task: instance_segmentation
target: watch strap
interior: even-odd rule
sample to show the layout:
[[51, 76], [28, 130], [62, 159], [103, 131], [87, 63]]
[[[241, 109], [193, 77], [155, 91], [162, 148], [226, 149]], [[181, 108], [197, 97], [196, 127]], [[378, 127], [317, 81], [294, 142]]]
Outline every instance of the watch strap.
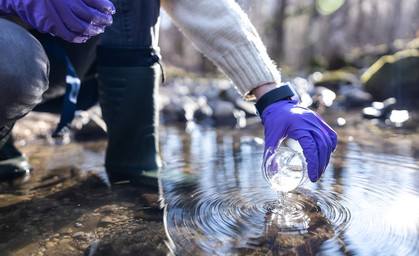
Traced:
[[286, 100], [293, 96], [294, 96], [294, 94], [288, 83], [281, 86], [266, 93], [257, 101], [255, 105], [257, 112], [258, 115], [261, 116], [265, 108], [274, 103], [282, 100]]

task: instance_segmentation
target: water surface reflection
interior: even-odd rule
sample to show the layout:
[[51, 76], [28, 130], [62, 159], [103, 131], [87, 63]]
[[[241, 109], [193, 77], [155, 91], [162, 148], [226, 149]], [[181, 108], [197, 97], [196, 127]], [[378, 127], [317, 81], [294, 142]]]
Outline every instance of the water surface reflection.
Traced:
[[[262, 134], [248, 131], [236, 131], [197, 127], [186, 136], [182, 130], [166, 127], [161, 131], [163, 157], [167, 164], [162, 173], [162, 184], [165, 207], [165, 225], [173, 250], [180, 255], [192, 255], [259, 254], [274, 253], [337, 255], [416, 255], [419, 251], [419, 189], [417, 185], [419, 180], [419, 162], [414, 156], [418, 149], [412, 146], [417, 138], [396, 134], [394, 140], [366, 129], [358, 136], [359, 130], [343, 129], [337, 132], [342, 136], [338, 147], [324, 176], [320, 182], [307, 184], [304, 188], [290, 194], [288, 200], [295, 208], [289, 215], [276, 211], [277, 196], [266, 183], [260, 172], [263, 150]], [[399, 141], [410, 142], [401, 146]]]

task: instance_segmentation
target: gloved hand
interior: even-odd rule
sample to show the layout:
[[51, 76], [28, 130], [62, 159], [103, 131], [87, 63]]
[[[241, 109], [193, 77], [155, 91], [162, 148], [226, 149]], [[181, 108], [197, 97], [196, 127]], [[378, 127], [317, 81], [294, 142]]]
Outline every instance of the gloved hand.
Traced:
[[115, 8], [111, 2], [107, 0], [4, 0], [0, 2], [0, 13], [5, 14], [10, 14], [19, 16], [23, 21], [40, 32], [45, 33], [49, 33], [53, 35], [58, 36], [68, 41], [77, 43], [86, 42], [90, 37], [104, 32], [105, 27], [112, 24], [112, 16], [115, 12]]
[[320, 178], [329, 162], [331, 154], [335, 149], [337, 144], [337, 135], [325, 122], [318, 114], [306, 108], [297, 105], [296, 101], [288, 100], [282, 100], [268, 106], [263, 112], [261, 117], [265, 130], [265, 154], [269, 147], [276, 147], [279, 141], [285, 138], [290, 138], [298, 140], [303, 149], [303, 153], [306, 159], [309, 178], [313, 183]]

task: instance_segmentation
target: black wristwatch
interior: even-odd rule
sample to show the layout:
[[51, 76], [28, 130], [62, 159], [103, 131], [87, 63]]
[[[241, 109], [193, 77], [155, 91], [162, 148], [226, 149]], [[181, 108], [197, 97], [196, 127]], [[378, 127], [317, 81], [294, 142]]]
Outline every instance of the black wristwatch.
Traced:
[[268, 92], [261, 97], [256, 103], [255, 105], [256, 109], [256, 113], [260, 116], [261, 116], [265, 108], [274, 103], [283, 100], [290, 100], [293, 95], [294, 97], [294, 94], [291, 88], [289, 87], [292, 86], [288, 83], [286, 83], [281, 86]]

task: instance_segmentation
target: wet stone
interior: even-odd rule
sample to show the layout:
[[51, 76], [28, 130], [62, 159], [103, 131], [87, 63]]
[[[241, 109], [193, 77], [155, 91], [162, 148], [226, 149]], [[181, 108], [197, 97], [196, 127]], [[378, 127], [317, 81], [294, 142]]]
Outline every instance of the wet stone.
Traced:
[[68, 239], [63, 239], [58, 243], [61, 244], [69, 244], [74, 240], [70, 239], [66, 238]]
[[73, 225], [78, 228], [84, 227], [83, 226], [83, 224], [78, 222]]
[[160, 208], [159, 201], [159, 195], [158, 195], [154, 193], [146, 193], [144, 194], [143, 195], [144, 200], [145, 198], [146, 205], [155, 208]]
[[98, 225], [101, 227], [104, 227], [114, 222], [110, 217], [105, 217], [100, 220]]
[[90, 244], [86, 243], [83, 243], [78, 245], [78, 249], [82, 250], [83, 251], [84, 251], [90, 247]]
[[77, 232], [72, 235], [73, 238], [80, 239], [85, 239], [89, 236], [84, 232], [80, 231], [81, 232]]
[[104, 214], [109, 214], [114, 212], [118, 207], [117, 205], [107, 205], [103, 206], [99, 209], [97, 210], [100, 212]]
[[135, 204], [133, 203], [125, 202], [121, 202], [121, 206], [127, 207], [130, 208], [135, 207]]
[[64, 228], [59, 231], [63, 234], [70, 234], [74, 231], [73, 230], [72, 228]]
[[46, 246], [47, 248], [51, 248], [54, 247], [55, 244], [52, 242], [47, 242]]

